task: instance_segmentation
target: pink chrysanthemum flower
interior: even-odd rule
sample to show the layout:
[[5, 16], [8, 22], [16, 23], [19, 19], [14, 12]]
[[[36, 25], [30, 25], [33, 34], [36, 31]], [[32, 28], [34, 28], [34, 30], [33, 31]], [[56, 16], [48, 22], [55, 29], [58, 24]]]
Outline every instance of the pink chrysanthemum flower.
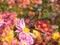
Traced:
[[20, 44], [20, 45], [27, 44], [25, 45], [30, 45], [34, 43], [34, 39], [33, 41], [34, 35], [31, 33], [30, 33], [28, 28], [26, 28], [25, 23], [23, 17], [20, 21], [19, 19], [18, 25], [16, 27], [19, 29], [15, 31], [20, 33], [19, 34], [18, 36], [21, 43]]
[[9, 6], [9, 8], [13, 8], [15, 3], [15, 0], [7, 0], [7, 2]]
[[2, 13], [2, 18], [4, 21], [5, 22], [9, 25], [13, 24], [14, 26], [14, 20], [15, 20], [17, 15], [16, 12], [11, 13], [7, 11]]
[[4, 29], [7, 28], [5, 29], [11, 30], [9, 26], [6, 22], [3, 21], [3, 19], [0, 19], [0, 36], [2, 34]]
[[50, 34], [50, 28], [46, 22], [42, 20], [39, 20], [38, 23], [37, 27], [35, 24], [35, 28], [40, 31], [46, 34]]
[[20, 4], [19, 2], [18, 5], [20, 8], [26, 8], [28, 4], [29, 5], [30, 4], [30, 0], [20, 0]]

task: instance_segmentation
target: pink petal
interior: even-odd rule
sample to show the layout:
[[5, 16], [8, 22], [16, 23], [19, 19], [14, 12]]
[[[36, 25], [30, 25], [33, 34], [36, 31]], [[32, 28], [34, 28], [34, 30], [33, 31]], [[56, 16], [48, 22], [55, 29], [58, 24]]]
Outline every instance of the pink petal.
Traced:
[[23, 29], [25, 27], [25, 23], [23, 17], [20, 21], [20, 27]]

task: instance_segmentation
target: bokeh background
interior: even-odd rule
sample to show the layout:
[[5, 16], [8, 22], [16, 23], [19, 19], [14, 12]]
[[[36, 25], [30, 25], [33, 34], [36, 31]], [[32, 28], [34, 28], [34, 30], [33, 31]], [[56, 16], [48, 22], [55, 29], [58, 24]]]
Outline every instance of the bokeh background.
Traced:
[[[3, 20], [10, 25], [8, 26], [12, 26], [11, 27], [15, 32], [15, 28], [12, 27], [14, 27], [14, 23], [9, 21], [14, 20], [16, 19], [14, 18], [20, 18], [18, 19], [24, 18], [25, 23], [27, 28], [29, 28], [31, 33], [32, 33], [37, 37], [34, 39], [34, 43], [31, 45], [60, 45], [60, 0], [0, 0], [0, 18], [5, 19]], [[2, 39], [1, 37], [0, 39], [0, 45], [3, 45], [4, 40], [3, 42], [1, 39]], [[1, 28], [0, 26], [0, 34], [1, 32], [0, 37], [2, 34], [1, 30], [2, 28], [3, 30], [4, 26]], [[15, 37], [18, 39], [16, 35], [18, 34], [14, 33]], [[11, 44], [14, 45], [19, 45], [17, 44]], [[9, 45], [8, 43], [7, 45]]]

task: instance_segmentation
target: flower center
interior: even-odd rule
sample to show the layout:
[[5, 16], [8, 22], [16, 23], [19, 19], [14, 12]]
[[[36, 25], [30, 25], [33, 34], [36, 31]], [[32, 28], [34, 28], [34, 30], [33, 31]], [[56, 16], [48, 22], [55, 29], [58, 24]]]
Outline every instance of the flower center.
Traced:
[[27, 34], [29, 33], [29, 29], [25, 27], [24, 27], [23, 31]]
[[25, 42], [21, 45], [27, 45], [27, 43]]

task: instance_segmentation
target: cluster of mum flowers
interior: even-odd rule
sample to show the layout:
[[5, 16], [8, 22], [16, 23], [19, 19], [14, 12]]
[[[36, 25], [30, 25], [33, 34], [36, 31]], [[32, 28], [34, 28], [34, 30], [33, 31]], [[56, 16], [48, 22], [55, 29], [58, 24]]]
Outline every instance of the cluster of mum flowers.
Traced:
[[[29, 32], [29, 28], [28, 28], [25, 25], [24, 19], [22, 18], [22, 19], [18, 19], [18, 18], [16, 18], [16, 13], [14, 12], [13, 13], [10, 13], [10, 12], [5, 12], [0, 14], [0, 20], [1, 22], [0, 22], [0, 38], [1, 40], [0, 40], [1, 42], [0, 43], [2, 43], [2, 44], [0, 44], [0, 45], [30, 45], [33, 44], [34, 41], [33, 38], [35, 37], [32, 33]], [[16, 39], [16, 36], [14, 37], [15, 33], [17, 33], [18, 39]], [[18, 29], [15, 29], [16, 31], [14, 31], [14, 27]], [[19, 40], [18, 40], [19, 39]]]
[[[42, 4], [42, 0], [5, 0], [8, 2], [9, 8], [13, 8], [14, 5], [17, 4], [17, 6], [21, 8], [25, 8], [32, 3], [35, 4]], [[4, 2], [4, 0], [1, 0], [1, 2]]]
[[[41, 5], [43, 2], [43, 0], [0, 0], [0, 2], [2, 2], [6, 1], [8, 4], [10, 9], [11, 8], [12, 8], [16, 5], [21, 8], [28, 8], [26, 7], [32, 3], [33, 4]], [[56, 2], [58, 0], [50, 0], [50, 2]]]
[[[60, 33], [57, 31], [52, 32], [54, 31], [52, 30], [59, 27], [55, 25], [52, 25], [52, 27], [51, 27], [46, 23], [42, 20], [39, 20], [37, 24], [35, 24], [35, 29], [32, 29], [32, 33], [30, 28], [26, 26], [25, 22], [26, 22], [24, 19], [24, 18], [19, 19], [21, 18], [17, 18], [17, 14], [14, 12], [11, 13], [6, 11], [7, 12], [0, 13], [0, 45], [46, 45], [48, 41], [49, 42], [51, 39], [54, 40], [52, 44], [50, 45], [58, 45], [55, 43], [54, 42], [54, 41], [58, 41], [58, 44], [59, 45], [60, 45]], [[27, 21], [28, 21], [28, 20], [27, 19]], [[55, 27], [55, 28], [54, 29], [54, 27]], [[51, 29], [50, 30], [50, 28], [51, 28]]]

